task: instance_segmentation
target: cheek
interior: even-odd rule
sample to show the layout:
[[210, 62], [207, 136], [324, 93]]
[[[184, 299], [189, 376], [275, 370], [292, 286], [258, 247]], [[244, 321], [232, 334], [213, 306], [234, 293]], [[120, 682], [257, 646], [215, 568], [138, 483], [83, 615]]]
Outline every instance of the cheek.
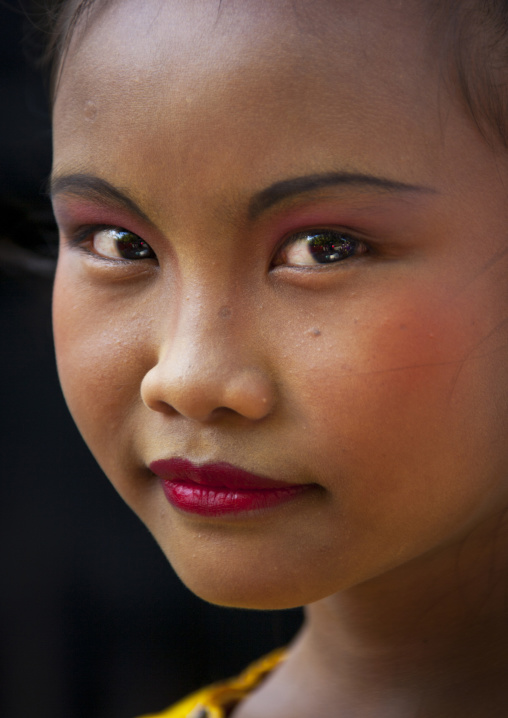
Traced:
[[406, 297], [398, 297], [392, 302], [373, 302], [359, 304], [343, 315], [323, 310], [315, 318], [316, 328], [306, 332], [304, 341], [293, 342], [292, 351], [286, 355], [291, 358], [290, 374], [298, 377], [298, 389], [295, 395], [307, 395], [307, 406], [317, 411], [321, 409], [332, 416], [343, 416], [346, 407], [354, 404], [355, 410], [347, 420], [354, 420], [354, 414], [365, 408], [371, 410], [381, 403], [387, 411], [393, 406], [398, 410], [411, 403], [411, 398], [437, 381], [446, 384], [452, 376], [463, 349], [464, 339], [450, 335], [450, 322], [426, 310], [420, 310]]
[[56, 354], [59, 374], [64, 394], [70, 410], [83, 436], [99, 460], [102, 447], [109, 444], [112, 436], [121, 440], [121, 431], [131, 407], [141, 402], [140, 395], [140, 386], [145, 370], [150, 367], [150, 324], [144, 317], [144, 310], [137, 302], [130, 307], [128, 302], [110, 300], [94, 288], [83, 285], [70, 274], [66, 276], [65, 267], [60, 265], [56, 276], [53, 305], [53, 318]]
[[[372, 555], [386, 568], [458, 534], [487, 512], [497, 510], [507, 502], [506, 472], [508, 468], [508, 448], [506, 444], [507, 409], [508, 337], [496, 333], [495, 346], [505, 343], [502, 352], [486, 347], [493, 314], [475, 313], [474, 305], [447, 307], [442, 297], [435, 305], [431, 296], [404, 294], [373, 308], [329, 321], [313, 316], [313, 328], [321, 330], [319, 335], [309, 333], [301, 344], [293, 342], [287, 376], [293, 376], [291, 398], [295, 423], [301, 422], [303, 430], [294, 446], [302, 465], [307, 465], [327, 491], [330, 536], [338, 536], [336, 547], [355, 549], [343, 561], [353, 558], [355, 570], [370, 572]], [[473, 353], [480, 344], [487, 352]]]
[[468, 474], [473, 466], [478, 467], [478, 455], [484, 455], [494, 436], [500, 441], [507, 424], [507, 404], [508, 330], [497, 309], [480, 306], [478, 301], [454, 302], [437, 290], [433, 292], [398, 293], [391, 301], [374, 301], [333, 321], [313, 320], [321, 333], [309, 337], [291, 353], [291, 371], [295, 377], [291, 399], [306, 424], [306, 452], [312, 447], [326, 474], [334, 464], [366, 479], [355, 484], [355, 491], [393, 491], [403, 497], [405, 489], [400, 487], [401, 477], [418, 476], [423, 482], [448, 475]]

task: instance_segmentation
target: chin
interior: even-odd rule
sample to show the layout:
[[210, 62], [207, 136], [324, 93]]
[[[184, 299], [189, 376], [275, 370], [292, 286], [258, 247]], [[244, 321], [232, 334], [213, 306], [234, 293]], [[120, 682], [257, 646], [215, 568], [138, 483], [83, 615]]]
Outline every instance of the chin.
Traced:
[[198, 597], [209, 603], [225, 607], [254, 610], [280, 610], [296, 608], [305, 605], [306, 601], [297, 601], [293, 595], [285, 595], [283, 591], [268, 587], [264, 590], [259, 586], [252, 588], [235, 585], [214, 586], [194, 583], [183, 582]]
[[199, 571], [195, 565], [191, 567], [178, 565], [172, 562], [173, 568], [186, 587], [206, 602], [226, 607], [256, 610], [280, 610], [296, 608], [324, 597], [303, 591], [301, 586], [297, 587], [279, 577], [277, 581], [272, 577], [255, 572], [251, 575], [246, 575], [245, 570], [237, 573], [227, 568], [218, 571], [206, 569]]

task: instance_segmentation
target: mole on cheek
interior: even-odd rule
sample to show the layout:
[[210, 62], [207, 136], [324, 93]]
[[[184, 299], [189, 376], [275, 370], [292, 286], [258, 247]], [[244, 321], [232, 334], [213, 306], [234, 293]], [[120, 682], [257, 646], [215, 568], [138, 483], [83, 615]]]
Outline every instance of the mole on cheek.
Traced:
[[84, 114], [86, 118], [90, 121], [94, 121], [96, 117], [97, 113], [97, 108], [95, 103], [90, 100], [86, 100], [84, 107]]
[[227, 306], [222, 306], [224, 307], [221, 307], [218, 313], [218, 316], [223, 319], [231, 318], [232, 312], [231, 308]]

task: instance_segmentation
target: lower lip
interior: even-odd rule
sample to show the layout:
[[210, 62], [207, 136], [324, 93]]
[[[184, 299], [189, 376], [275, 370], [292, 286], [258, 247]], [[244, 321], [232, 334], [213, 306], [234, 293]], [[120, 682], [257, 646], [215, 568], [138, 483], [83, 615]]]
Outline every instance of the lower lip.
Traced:
[[216, 517], [263, 510], [279, 506], [291, 500], [309, 487], [303, 486], [292, 486], [287, 488], [267, 489], [232, 489], [220, 487], [212, 487], [189, 481], [173, 480], [161, 480], [165, 495], [170, 504], [181, 510], [201, 516]]

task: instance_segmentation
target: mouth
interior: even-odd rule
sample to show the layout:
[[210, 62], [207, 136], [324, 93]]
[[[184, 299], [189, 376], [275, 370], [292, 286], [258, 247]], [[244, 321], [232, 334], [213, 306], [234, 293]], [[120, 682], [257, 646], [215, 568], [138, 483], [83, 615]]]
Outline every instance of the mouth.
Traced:
[[225, 462], [198, 465], [186, 459], [178, 457], [172, 459], [152, 461], [149, 468], [161, 481], [166, 499], [172, 506], [185, 512], [202, 516], [215, 517], [238, 514], [272, 508], [290, 501], [311, 487], [309, 484], [294, 484], [253, 474]]

